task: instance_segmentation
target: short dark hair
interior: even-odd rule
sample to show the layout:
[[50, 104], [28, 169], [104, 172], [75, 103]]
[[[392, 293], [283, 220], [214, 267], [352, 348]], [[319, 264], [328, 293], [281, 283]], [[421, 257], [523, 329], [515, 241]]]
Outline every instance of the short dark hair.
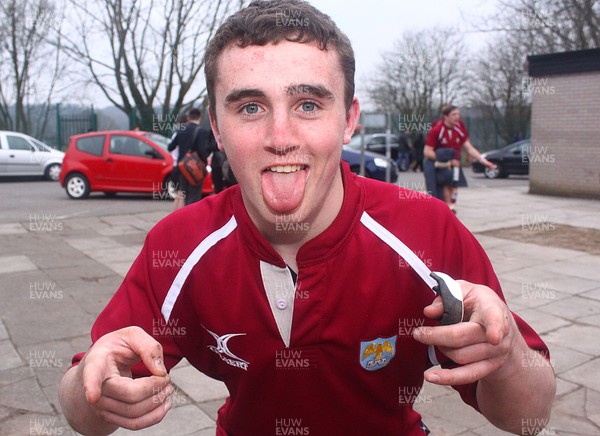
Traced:
[[457, 106], [451, 104], [447, 104], [442, 107], [442, 113], [444, 116], [448, 116], [451, 112], [458, 108]]
[[191, 119], [199, 119], [202, 117], [202, 113], [199, 109], [195, 108], [192, 108], [188, 113], [188, 117]]
[[320, 50], [328, 50], [331, 45], [337, 52], [345, 78], [344, 99], [346, 110], [349, 110], [354, 97], [355, 86], [354, 82], [355, 66], [354, 53], [350, 42], [346, 35], [340, 31], [331, 18], [303, 0], [258, 0], [232, 15], [221, 25], [209, 43], [205, 55], [205, 76], [211, 112], [214, 114], [216, 102], [214, 92], [217, 75], [217, 63], [219, 55], [230, 45], [235, 44], [242, 48], [252, 45], [262, 46], [271, 43], [276, 44], [283, 40], [302, 43], [309, 43], [316, 42]]

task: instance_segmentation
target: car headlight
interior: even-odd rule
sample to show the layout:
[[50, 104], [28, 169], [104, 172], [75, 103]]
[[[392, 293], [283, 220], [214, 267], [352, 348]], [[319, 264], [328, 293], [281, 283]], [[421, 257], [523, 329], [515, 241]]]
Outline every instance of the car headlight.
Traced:
[[374, 158], [374, 163], [377, 167], [386, 168], [388, 167], [389, 163], [386, 159], [380, 158]]

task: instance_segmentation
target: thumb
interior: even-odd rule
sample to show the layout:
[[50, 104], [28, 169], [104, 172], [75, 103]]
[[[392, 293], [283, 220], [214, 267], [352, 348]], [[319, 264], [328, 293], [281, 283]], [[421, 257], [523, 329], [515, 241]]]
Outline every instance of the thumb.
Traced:
[[438, 319], [442, 317], [443, 313], [443, 305], [441, 297], [437, 296], [430, 305], [424, 308], [424, 315], [431, 319]]
[[162, 345], [139, 327], [129, 327], [109, 333], [100, 338], [88, 351], [79, 366], [82, 373], [82, 382], [87, 400], [91, 405], [99, 401], [102, 395], [102, 385], [108, 378], [121, 376], [121, 370], [133, 366], [141, 360], [152, 374], [158, 376], [165, 376], [167, 372], [164, 362]]
[[158, 376], [165, 376], [167, 372], [164, 362], [163, 350], [162, 345], [151, 336], [139, 327], [132, 327], [123, 329], [125, 335], [124, 335], [123, 339], [136, 356], [138, 356], [152, 374]]

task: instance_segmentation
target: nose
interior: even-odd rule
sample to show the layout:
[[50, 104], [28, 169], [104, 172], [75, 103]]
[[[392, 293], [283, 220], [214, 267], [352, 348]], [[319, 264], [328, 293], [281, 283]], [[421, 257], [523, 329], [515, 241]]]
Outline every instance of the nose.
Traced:
[[279, 155], [283, 155], [296, 150], [300, 147], [296, 139], [297, 138], [294, 124], [289, 112], [283, 108], [273, 110], [269, 130], [268, 139], [265, 146], [269, 152]]

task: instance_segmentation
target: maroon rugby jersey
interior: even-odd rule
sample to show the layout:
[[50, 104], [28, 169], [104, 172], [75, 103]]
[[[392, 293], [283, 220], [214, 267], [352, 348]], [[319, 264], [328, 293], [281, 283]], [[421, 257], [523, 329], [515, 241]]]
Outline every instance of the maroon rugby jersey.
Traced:
[[439, 148], [451, 148], [455, 150], [455, 159], [460, 159], [462, 145], [469, 139], [468, 133], [466, 127], [460, 118], [454, 128], [449, 128], [444, 124], [443, 117], [434, 122], [426, 137], [426, 145], [433, 147], [435, 151]]
[[[437, 324], [423, 317], [423, 308], [432, 302], [434, 294], [412, 268], [390, 248], [389, 243], [374, 235], [371, 222], [378, 223], [406, 244], [432, 270], [444, 272], [455, 278], [488, 285], [501, 295], [499, 284], [484, 250], [441, 201], [402, 188], [356, 176], [342, 163], [345, 195], [341, 212], [327, 230], [303, 246], [297, 254], [298, 271], [296, 285], [283, 260], [257, 230], [244, 207], [238, 186], [172, 213], [149, 232], [143, 248], [119, 289], [92, 329], [92, 339], [127, 326], [138, 325], [162, 343], [168, 370], [184, 357], [201, 372], [226, 383], [231, 396], [218, 413], [218, 435], [267, 435], [271, 434], [350, 435], [384, 434], [422, 435], [420, 415], [411, 407], [423, 383], [423, 372], [431, 366], [427, 346], [414, 341], [410, 333], [415, 326]], [[548, 354], [548, 350], [535, 332], [516, 316], [519, 327], [530, 347]], [[465, 402], [477, 408], [473, 384], [456, 387]], [[292, 231], [304, 223], [283, 222], [277, 231]], [[149, 372], [140, 364], [133, 371], [139, 377]], [[438, 351], [437, 356], [445, 367], [453, 365]]]

